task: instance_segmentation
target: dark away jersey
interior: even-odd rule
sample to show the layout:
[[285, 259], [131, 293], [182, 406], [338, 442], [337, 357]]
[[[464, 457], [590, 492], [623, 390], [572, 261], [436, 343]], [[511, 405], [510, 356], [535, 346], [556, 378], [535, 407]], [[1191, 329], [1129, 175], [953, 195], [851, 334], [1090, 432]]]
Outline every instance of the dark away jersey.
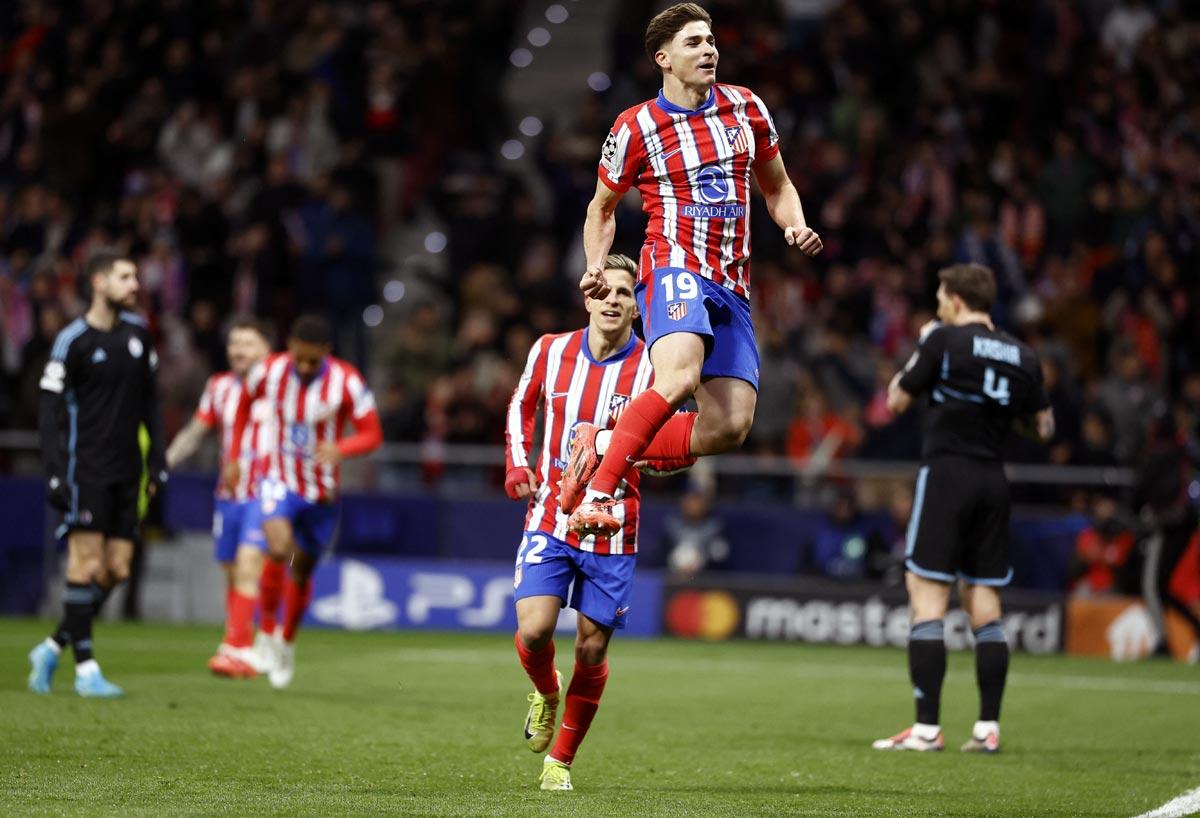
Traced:
[[938, 326], [925, 336], [905, 368], [899, 385], [913, 397], [928, 393], [929, 407], [926, 413], [922, 456], [957, 455], [985, 459], [1002, 459], [1006, 441], [1014, 419], [1025, 417], [1049, 406], [1038, 357], [1031, 348], [1004, 332], [989, 329], [985, 324], [974, 323], [960, 326]]
[[158, 474], [163, 468], [161, 424], [158, 415], [155, 381], [158, 363], [152, 340], [143, 320], [134, 313], [122, 313], [112, 331], [97, 330], [81, 318], [68, 325], [57, 337], [40, 383], [42, 394], [40, 425], [46, 473], [69, 483], [109, 484], [140, 479], [143, 467], [138, 428], [144, 422], [152, 440], [148, 461], [152, 474]]

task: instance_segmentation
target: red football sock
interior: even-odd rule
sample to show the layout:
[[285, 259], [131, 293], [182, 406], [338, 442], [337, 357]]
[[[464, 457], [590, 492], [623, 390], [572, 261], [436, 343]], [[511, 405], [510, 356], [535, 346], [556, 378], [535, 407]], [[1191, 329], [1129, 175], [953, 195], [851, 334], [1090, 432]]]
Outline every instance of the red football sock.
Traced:
[[663, 397], [652, 389], [644, 392], [628, 404], [614, 428], [605, 454], [589, 487], [612, 497], [620, 482], [629, 472], [658, 432], [672, 415], [674, 411]]
[[253, 617], [256, 600], [252, 597], [246, 596], [235, 591], [230, 594], [230, 600], [227, 612], [226, 635], [225, 641], [232, 646], [238, 648], [251, 647], [253, 640]]
[[276, 619], [284, 581], [285, 566], [280, 562], [267, 558], [264, 563], [260, 579], [260, 630], [268, 634], [274, 633], [277, 625]]
[[698, 414], [691, 412], [673, 413], [667, 420], [642, 453], [641, 459], [680, 461], [691, 458], [691, 441], [692, 433]]
[[305, 579], [302, 585], [297, 585], [289, 574], [284, 583], [284, 614], [282, 635], [285, 642], [290, 642], [294, 641], [296, 631], [311, 599], [312, 591], [312, 584], [311, 577]]
[[554, 659], [555, 653], [554, 644], [552, 640], [542, 649], [534, 651], [524, 646], [518, 633], [514, 638], [514, 643], [522, 666], [533, 683], [536, 690], [543, 695], [555, 694], [559, 690], [555, 669]]
[[597, 711], [608, 675], [608, 665], [606, 660], [593, 666], [576, 662], [573, 675], [566, 694], [564, 715], [561, 728], [549, 756], [565, 764], [571, 764], [579, 747], [583, 740]]

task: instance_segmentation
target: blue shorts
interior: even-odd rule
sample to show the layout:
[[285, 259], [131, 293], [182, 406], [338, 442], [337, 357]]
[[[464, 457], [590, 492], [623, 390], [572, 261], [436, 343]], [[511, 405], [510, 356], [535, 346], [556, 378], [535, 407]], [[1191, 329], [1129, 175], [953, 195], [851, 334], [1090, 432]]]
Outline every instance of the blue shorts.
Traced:
[[[636, 557], [632, 555], [603, 555], [579, 550], [543, 532], [524, 532], [517, 556], [514, 583], [516, 600], [534, 596], [556, 596], [571, 607], [601, 626], [617, 629], [625, 628], [630, 603]], [[574, 588], [568, 597], [573, 582]]]
[[679, 268], [655, 269], [650, 280], [644, 280], [635, 286], [635, 294], [642, 321], [642, 337], [649, 349], [660, 337], [679, 332], [691, 333], [704, 337], [706, 346], [706, 357], [701, 373], [701, 378], [732, 377], [746, 381], [757, 389], [759, 380], [759, 357], [751, 317], [750, 305], [747, 300], [695, 273]]
[[[275, 480], [264, 480], [259, 487], [259, 503], [262, 522], [280, 518], [288, 520], [291, 524], [295, 541], [300, 550], [310, 557], [319, 558], [332, 542], [338, 523], [340, 507], [337, 503], [314, 503], [289, 490], [282, 482]], [[262, 547], [266, 547], [265, 538]]]
[[234, 562], [239, 545], [253, 545], [261, 548], [266, 546], [261, 527], [261, 517], [258, 500], [254, 499], [242, 501], [219, 499], [215, 501], [213, 526], [214, 548], [214, 559], [218, 562], [227, 563]]

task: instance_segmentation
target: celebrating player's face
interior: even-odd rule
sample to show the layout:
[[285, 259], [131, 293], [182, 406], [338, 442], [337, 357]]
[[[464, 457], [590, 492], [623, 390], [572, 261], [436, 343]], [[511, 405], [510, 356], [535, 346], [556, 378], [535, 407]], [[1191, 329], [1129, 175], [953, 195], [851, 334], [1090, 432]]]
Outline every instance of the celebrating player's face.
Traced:
[[663, 49], [666, 56], [666, 65], [660, 64], [665, 68], [669, 67], [672, 74], [685, 85], [711, 87], [716, 81], [716, 69], [719, 56], [715, 43], [715, 39], [707, 23], [700, 21], [692, 21], [682, 28]]
[[261, 334], [253, 329], [246, 327], [232, 329], [229, 335], [227, 346], [227, 355], [232, 371], [240, 377], [244, 377], [251, 368], [259, 361], [265, 358], [269, 351], [268, 344]]
[[603, 272], [610, 289], [609, 294], [603, 299], [588, 298], [585, 305], [590, 317], [590, 325], [603, 332], [618, 332], [629, 328], [636, 314], [636, 303], [633, 292], [633, 276], [625, 270], [608, 269]]
[[117, 260], [109, 271], [93, 276], [93, 285], [98, 293], [105, 298], [114, 309], [132, 309], [136, 307], [139, 288], [136, 265], [130, 260]]
[[292, 337], [288, 342], [288, 350], [291, 355], [298, 375], [304, 381], [310, 381], [317, 376], [330, 350], [328, 346], [304, 341]]

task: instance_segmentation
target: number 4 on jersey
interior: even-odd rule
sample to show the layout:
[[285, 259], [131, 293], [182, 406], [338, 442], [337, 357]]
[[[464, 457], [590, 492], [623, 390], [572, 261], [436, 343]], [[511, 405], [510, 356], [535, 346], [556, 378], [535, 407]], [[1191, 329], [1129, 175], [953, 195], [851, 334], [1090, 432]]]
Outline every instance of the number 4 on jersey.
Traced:
[[1011, 396], [1008, 377], [998, 376], [992, 366], [985, 369], [983, 384], [983, 394], [1004, 406], [1009, 404]]

